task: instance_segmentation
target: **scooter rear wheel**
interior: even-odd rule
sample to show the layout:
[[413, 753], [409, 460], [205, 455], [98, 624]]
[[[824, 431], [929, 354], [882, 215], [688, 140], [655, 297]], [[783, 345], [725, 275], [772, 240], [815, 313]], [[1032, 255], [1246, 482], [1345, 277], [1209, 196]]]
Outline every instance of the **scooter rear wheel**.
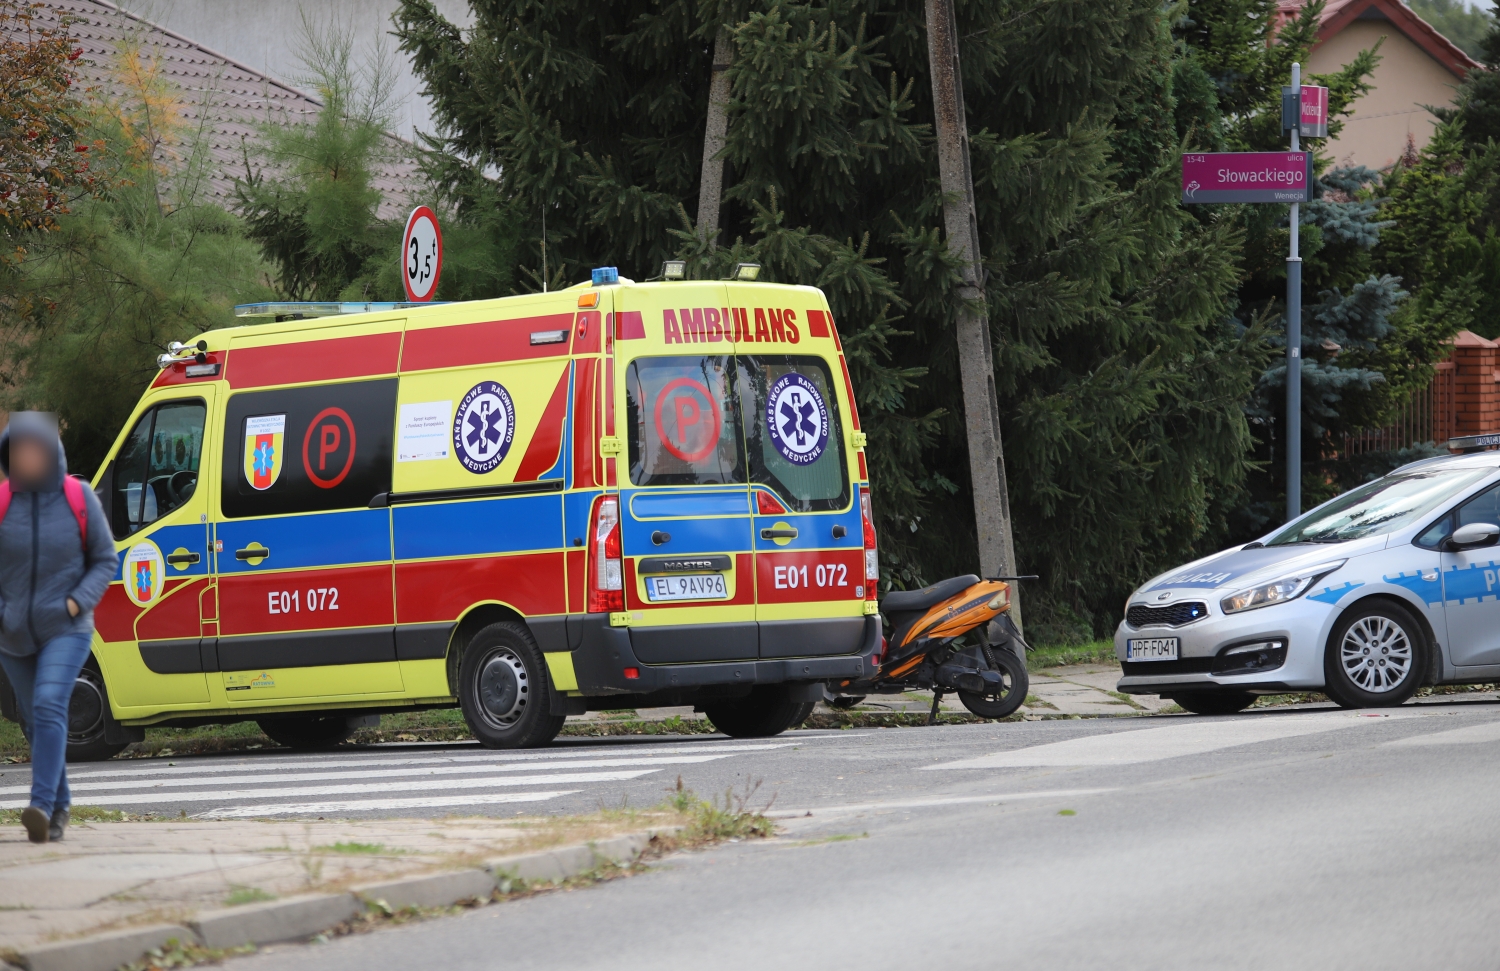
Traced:
[[957, 692], [960, 701], [970, 712], [979, 717], [989, 719], [1005, 718], [1017, 711], [1024, 702], [1029, 688], [1029, 678], [1024, 664], [1014, 652], [1002, 646], [990, 649], [1003, 680], [999, 690], [985, 693], [969, 692], [961, 690]]

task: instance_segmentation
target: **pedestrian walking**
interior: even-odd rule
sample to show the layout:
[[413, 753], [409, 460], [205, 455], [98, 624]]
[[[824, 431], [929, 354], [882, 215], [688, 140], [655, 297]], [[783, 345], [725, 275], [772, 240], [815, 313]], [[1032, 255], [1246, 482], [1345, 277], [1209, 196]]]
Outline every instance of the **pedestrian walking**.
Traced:
[[99, 500], [83, 481], [69, 476], [55, 416], [40, 412], [15, 412], [0, 437], [0, 466], [8, 480], [0, 485], [0, 666], [14, 689], [23, 731], [31, 748], [32, 782], [29, 806], [21, 816], [31, 842], [42, 843], [63, 838], [71, 802], [65, 766], [70, 701], [74, 684], [91, 651], [94, 609], [117, 572], [118, 559], [108, 521]]

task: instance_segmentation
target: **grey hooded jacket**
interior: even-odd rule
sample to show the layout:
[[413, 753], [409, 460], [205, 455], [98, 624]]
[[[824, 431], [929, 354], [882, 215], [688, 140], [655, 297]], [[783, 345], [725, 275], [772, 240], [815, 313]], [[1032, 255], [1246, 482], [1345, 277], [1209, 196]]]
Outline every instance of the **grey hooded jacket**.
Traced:
[[[61, 488], [67, 467], [65, 453], [49, 416], [34, 412], [14, 412], [0, 438], [0, 469], [10, 476], [10, 439], [24, 435], [52, 445], [57, 449], [57, 470], [51, 481], [36, 491], [14, 491], [9, 509], [0, 525], [0, 638], [0, 651], [13, 656], [31, 656], [50, 640], [67, 633], [93, 630], [93, 611], [118, 571], [118, 558], [107, 516], [92, 490], [84, 489], [88, 512], [87, 553], [80, 539], [78, 524]], [[70, 596], [81, 608], [76, 618], [69, 615], [66, 603]]]

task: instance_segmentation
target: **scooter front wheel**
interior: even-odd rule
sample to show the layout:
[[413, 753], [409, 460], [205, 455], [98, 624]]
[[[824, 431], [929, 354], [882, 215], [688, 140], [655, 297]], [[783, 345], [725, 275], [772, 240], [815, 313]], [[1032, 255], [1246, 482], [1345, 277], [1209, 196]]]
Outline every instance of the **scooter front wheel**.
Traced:
[[1014, 652], [1006, 648], [999, 647], [990, 649], [1003, 681], [997, 690], [982, 693], [959, 690], [957, 694], [960, 701], [970, 712], [979, 717], [989, 719], [1005, 718], [1017, 711], [1024, 702], [1029, 688], [1029, 678], [1024, 664]]

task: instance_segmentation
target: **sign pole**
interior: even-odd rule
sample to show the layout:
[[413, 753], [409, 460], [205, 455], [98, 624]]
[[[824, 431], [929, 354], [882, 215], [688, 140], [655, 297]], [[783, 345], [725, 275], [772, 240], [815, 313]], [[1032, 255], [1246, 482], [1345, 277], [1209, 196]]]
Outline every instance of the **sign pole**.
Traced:
[[[1290, 248], [1287, 263], [1287, 361], [1286, 416], [1284, 440], [1286, 455], [1286, 508], [1288, 521], [1296, 519], [1301, 513], [1300, 481], [1301, 471], [1301, 329], [1302, 261], [1299, 254], [1299, 203], [1293, 202], [1290, 207]], [[1300, 110], [1300, 64], [1294, 63], [1291, 68], [1291, 86]], [[1299, 123], [1290, 128], [1290, 146], [1293, 153], [1300, 150], [1300, 118]]]

